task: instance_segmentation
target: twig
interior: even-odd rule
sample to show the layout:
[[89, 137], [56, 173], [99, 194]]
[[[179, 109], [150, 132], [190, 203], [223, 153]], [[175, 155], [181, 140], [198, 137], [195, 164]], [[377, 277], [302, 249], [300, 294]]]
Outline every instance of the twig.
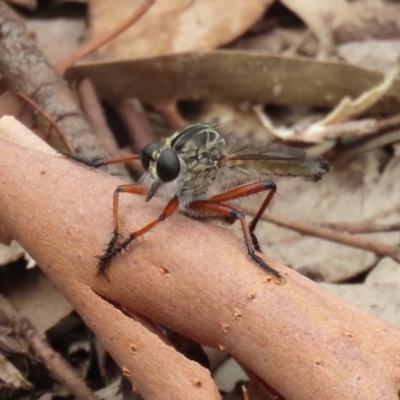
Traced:
[[98, 98], [95, 87], [90, 79], [86, 78], [81, 81], [77, 86], [77, 91], [81, 107], [84, 114], [87, 119], [105, 151], [111, 155], [116, 155], [118, 152], [118, 146], [114, 136], [107, 124], [102, 107]]
[[[379, 121], [372, 118], [353, 121], [348, 121], [325, 126], [321, 124], [314, 124], [302, 131], [293, 134], [290, 138], [301, 140], [307, 142], [320, 142], [327, 139], [336, 139], [345, 136], [350, 136], [356, 140], [344, 151], [350, 153], [365, 151], [359, 149], [361, 143], [363, 147], [374, 148], [400, 140], [400, 136], [398, 130], [400, 126], [400, 114], [395, 115]], [[395, 135], [391, 134], [393, 130], [397, 133]], [[342, 149], [340, 155], [344, 152]]]
[[21, 335], [34, 351], [36, 355], [43, 363], [60, 383], [64, 386], [79, 400], [96, 400], [96, 397], [67, 362], [56, 352], [50, 347], [46, 340], [45, 335], [39, 333], [29, 320], [20, 316], [18, 312], [14, 309], [6, 298], [0, 295], [0, 302], [1, 308], [4, 312], [2, 314], [7, 317], [14, 326], [19, 326]]
[[243, 385], [241, 386], [243, 395], [243, 400], [250, 400], [247, 389], [245, 385]]
[[350, 234], [341, 232], [302, 221], [287, 220], [282, 218], [267, 216], [263, 216], [263, 219], [276, 225], [296, 231], [300, 233], [331, 241], [352, 247], [372, 252], [378, 255], [390, 257], [397, 262], [400, 262], [400, 248], [397, 246], [387, 245], [383, 243], [364, 239], [350, 235]]
[[342, 160], [350, 158], [367, 151], [400, 141], [400, 114], [395, 115], [379, 121], [369, 120], [364, 120], [348, 122], [344, 124], [340, 124], [323, 127], [319, 127], [324, 130], [320, 132], [323, 137], [338, 137], [343, 135], [343, 129], [340, 134], [340, 129], [344, 127], [348, 124], [352, 124], [356, 129], [358, 124], [363, 123], [363, 125], [358, 125], [357, 132], [344, 132], [359, 136], [360, 138], [345, 148], [341, 150], [338, 156]]
[[59, 128], [56, 121], [41, 107], [29, 97], [21, 93], [17, 93], [17, 95], [39, 112], [48, 121], [50, 125], [57, 133], [60, 139], [64, 145], [67, 151], [71, 153], [75, 153], [74, 149], [73, 148], [65, 136]]
[[[81, 81], [77, 86], [77, 90], [82, 110], [91, 126], [105, 153], [112, 156], [132, 155], [131, 152], [124, 154], [124, 151], [119, 148], [115, 138], [108, 125], [101, 105], [94, 86], [90, 79], [86, 78]], [[143, 173], [143, 171], [138, 163], [130, 162], [125, 165], [119, 164], [113, 166], [112, 174], [117, 175], [127, 181], [131, 179], [128, 172], [128, 168], [137, 174], [138, 172]]]
[[23, 336], [29, 343], [36, 354], [57, 380], [64, 386], [79, 400], [97, 400], [96, 397], [67, 362], [63, 359], [61, 355], [54, 351], [46, 341], [45, 335], [39, 333], [34, 327], [28, 319], [22, 319], [23, 328], [22, 332]]
[[400, 114], [397, 114], [380, 121], [378, 121], [377, 120], [374, 134], [376, 134], [376, 135], [388, 132], [400, 127]]
[[158, 111], [162, 116], [169, 124], [173, 129], [179, 129], [183, 127], [187, 123], [180, 113], [178, 109], [176, 101], [163, 101], [153, 105], [154, 109]]
[[397, 129], [388, 133], [361, 141], [353, 144], [347, 148], [342, 150], [338, 155], [338, 158], [343, 161], [353, 158], [359, 154], [384, 146], [395, 143], [400, 141], [400, 129]]
[[127, 29], [141, 18], [153, 4], [154, 4], [155, 0], [144, 0], [130, 17], [124, 22], [120, 25], [114, 29], [92, 40], [80, 48], [75, 52], [63, 60], [56, 64], [56, 68], [62, 75], [66, 69], [73, 65], [77, 62], [117, 36]]
[[337, 139], [349, 135], [353, 137], [359, 136], [363, 138], [368, 135], [372, 135], [376, 133], [378, 122], [374, 119], [369, 118], [370, 119], [343, 122], [326, 126], [318, 124], [314, 124], [301, 131], [294, 133], [291, 138], [307, 142], [317, 143], [329, 139]]
[[386, 232], [394, 232], [400, 230], [400, 223], [387, 224], [383, 224], [368, 222], [362, 222], [360, 223], [324, 223], [320, 224], [321, 226], [339, 231], [345, 232], [353, 234], [373, 233]]
[[144, 114], [143, 108], [139, 100], [136, 99], [132, 100], [125, 100], [113, 104], [113, 107], [124, 121], [129, 131], [132, 140], [134, 144], [135, 151], [139, 152], [145, 145], [155, 141], [155, 138], [152, 132], [145, 113]]

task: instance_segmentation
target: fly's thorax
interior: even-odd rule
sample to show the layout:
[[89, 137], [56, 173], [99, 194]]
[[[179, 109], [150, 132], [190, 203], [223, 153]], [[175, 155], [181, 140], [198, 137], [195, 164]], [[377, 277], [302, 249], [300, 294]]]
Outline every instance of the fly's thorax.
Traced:
[[199, 186], [201, 180], [205, 180], [215, 179], [216, 172], [220, 165], [226, 144], [225, 140], [215, 129], [208, 125], [200, 124], [194, 124], [183, 129], [177, 132], [170, 138], [166, 142], [170, 147], [186, 165], [187, 169], [187, 176], [185, 180], [189, 187], [195, 187]]
[[[157, 146], [145, 148], [144, 152], [145, 166], [148, 172], [145, 180], [148, 185], [155, 187], [158, 194], [163, 197], [169, 197], [177, 195], [188, 200], [192, 200], [204, 196], [210, 186], [215, 180], [222, 161], [225, 157], [224, 153], [226, 145], [225, 139], [211, 126], [203, 124], [196, 124], [187, 127], [177, 132], [163, 143]], [[163, 179], [164, 172], [169, 179]]]
[[213, 160], [220, 158], [223, 151], [226, 145], [225, 139], [213, 128], [210, 126], [202, 124], [194, 124], [183, 129], [177, 132], [170, 138], [166, 142], [166, 144], [189, 164], [192, 160], [199, 160], [206, 158]]

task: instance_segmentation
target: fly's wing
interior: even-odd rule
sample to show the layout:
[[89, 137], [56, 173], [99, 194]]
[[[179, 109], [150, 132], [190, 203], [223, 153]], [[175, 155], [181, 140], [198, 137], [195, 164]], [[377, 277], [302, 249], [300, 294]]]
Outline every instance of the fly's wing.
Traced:
[[283, 145], [276, 143], [272, 143], [256, 140], [252, 140], [240, 139], [233, 136], [224, 136], [227, 146], [219, 181], [225, 181], [225, 186], [231, 186], [232, 182], [239, 183], [243, 183], [252, 180], [257, 180], [264, 176], [301, 176], [309, 180], [318, 181], [328, 171], [329, 167], [326, 161], [319, 159], [308, 159], [304, 150]]

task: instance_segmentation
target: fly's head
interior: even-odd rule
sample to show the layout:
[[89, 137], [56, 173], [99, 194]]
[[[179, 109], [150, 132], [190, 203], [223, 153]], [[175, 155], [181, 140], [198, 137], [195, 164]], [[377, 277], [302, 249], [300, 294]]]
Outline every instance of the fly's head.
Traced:
[[146, 198], [148, 202], [162, 185], [174, 182], [178, 184], [175, 185], [170, 185], [173, 189], [175, 186], [175, 193], [172, 195], [179, 194], [180, 188], [179, 182], [183, 180], [180, 178], [186, 169], [184, 162], [180, 159], [175, 151], [171, 149], [168, 144], [151, 143], [144, 147], [141, 153], [141, 161], [144, 168], [147, 172], [146, 176], [147, 182], [150, 186], [150, 190]]
[[144, 147], [141, 154], [141, 159], [143, 166], [147, 172], [146, 180], [150, 187], [150, 192], [146, 199], [148, 201], [161, 186], [165, 185], [161, 192], [170, 195], [179, 195], [182, 190], [189, 190], [201, 186], [207, 186], [215, 177], [216, 173], [223, 158], [223, 151], [226, 145], [225, 140], [216, 130], [209, 125], [203, 124], [195, 124], [188, 126], [177, 132], [161, 144], [156, 143], [152, 143]]
[[149, 173], [152, 179], [164, 183], [170, 182], [174, 180], [180, 175], [181, 163], [177, 155], [170, 147], [156, 143], [151, 143], [143, 148], [141, 155], [141, 161], [143, 166]]

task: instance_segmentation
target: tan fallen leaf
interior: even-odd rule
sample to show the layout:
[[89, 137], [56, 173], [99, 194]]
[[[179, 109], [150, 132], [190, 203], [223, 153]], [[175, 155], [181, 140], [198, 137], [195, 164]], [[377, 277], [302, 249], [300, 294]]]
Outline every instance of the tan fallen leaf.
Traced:
[[[264, 13], [273, 0], [237, 0], [233, 2], [228, 0], [198, 0], [194, 1], [176, 0], [172, 2], [168, 0], [158, 0], [144, 17], [126, 32], [98, 50], [98, 57], [109, 60], [123, 60], [195, 51], [201, 51], [214, 49], [231, 41], [246, 32]], [[102, 0], [89, 3], [91, 20], [92, 35], [97, 36], [113, 28], [123, 21], [139, 4], [141, 0], [120, 0], [117, 4], [112, 0]]]

